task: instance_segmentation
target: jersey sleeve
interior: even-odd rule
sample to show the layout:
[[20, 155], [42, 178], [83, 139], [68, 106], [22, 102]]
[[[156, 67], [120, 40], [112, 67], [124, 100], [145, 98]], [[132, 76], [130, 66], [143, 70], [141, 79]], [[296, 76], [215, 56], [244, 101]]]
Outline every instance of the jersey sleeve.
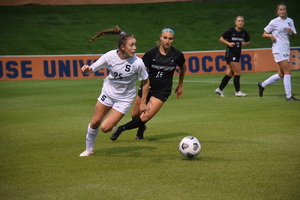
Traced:
[[150, 67], [152, 64], [152, 59], [153, 55], [152, 57], [153, 51], [153, 49], [152, 49], [148, 51], [147, 51], [142, 58], [143, 61], [146, 67]]
[[178, 66], [183, 66], [185, 62], [185, 58], [183, 53], [181, 51], [178, 57]]
[[263, 29], [268, 33], [271, 33], [275, 28], [274, 20], [269, 21], [271, 22]]
[[297, 34], [296, 28], [295, 28], [293, 20], [291, 18], [291, 28], [295, 35], [296, 34]]
[[138, 70], [138, 79], [141, 80], [146, 80], [148, 77], [148, 73], [145, 66], [144, 62], [141, 60], [140, 59]]
[[95, 72], [99, 70], [100, 69], [106, 68], [108, 67], [108, 63], [106, 61], [106, 54], [103, 55], [95, 62], [89, 67], [91, 67], [93, 72]]
[[230, 38], [231, 34], [231, 29], [229, 29], [223, 33], [222, 36], [224, 39], [228, 40]]

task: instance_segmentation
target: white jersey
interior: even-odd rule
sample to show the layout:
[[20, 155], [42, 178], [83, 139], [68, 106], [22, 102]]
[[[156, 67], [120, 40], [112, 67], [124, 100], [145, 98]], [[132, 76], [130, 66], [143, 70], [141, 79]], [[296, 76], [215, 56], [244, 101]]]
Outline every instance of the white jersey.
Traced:
[[130, 101], [134, 100], [136, 93], [136, 80], [145, 80], [149, 77], [145, 66], [141, 58], [140, 58], [135, 55], [127, 59], [121, 59], [118, 54], [116, 50], [112, 50], [101, 56], [95, 63], [94, 62], [91, 66], [94, 72], [100, 69], [107, 68], [109, 71], [109, 75], [105, 78], [104, 83], [102, 88], [102, 92], [103, 92], [110, 97], [116, 99], [122, 99], [126, 101]]
[[291, 28], [296, 35], [296, 31], [293, 20], [292, 19], [287, 17], [285, 20], [284, 20], [279, 17], [278, 17], [270, 21], [270, 23], [263, 29], [268, 33], [272, 33], [272, 35], [276, 38], [276, 42], [273, 42], [272, 49], [272, 53], [278, 53], [289, 54], [290, 48], [290, 44], [289, 39], [290, 33], [286, 32], [287, 28]]

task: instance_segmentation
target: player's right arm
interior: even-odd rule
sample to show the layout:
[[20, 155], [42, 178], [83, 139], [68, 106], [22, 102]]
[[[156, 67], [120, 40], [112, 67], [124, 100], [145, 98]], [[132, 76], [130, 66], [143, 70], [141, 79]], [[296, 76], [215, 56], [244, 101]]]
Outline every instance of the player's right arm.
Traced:
[[262, 37], [269, 38], [270, 38], [272, 42], [276, 42], [276, 38], [272, 35], [274, 34], [269, 33], [265, 31], [264, 30]]
[[224, 44], [229, 46], [230, 47], [234, 47], [235, 45], [235, 43], [233, 42], [229, 42], [223, 38], [223, 36], [220, 37], [220, 42], [224, 43]]

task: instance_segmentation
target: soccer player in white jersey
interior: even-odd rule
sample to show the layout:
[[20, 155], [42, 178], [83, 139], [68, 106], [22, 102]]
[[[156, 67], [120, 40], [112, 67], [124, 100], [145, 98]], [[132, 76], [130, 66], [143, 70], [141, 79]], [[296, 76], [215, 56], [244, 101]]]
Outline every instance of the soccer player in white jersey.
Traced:
[[264, 28], [264, 32], [262, 37], [270, 38], [273, 44], [272, 47], [272, 51], [274, 58], [275, 62], [277, 62], [279, 66], [277, 74], [273, 75], [264, 81], [258, 83], [259, 93], [260, 98], [263, 96], [264, 88], [268, 85], [274, 82], [283, 78], [283, 80], [286, 96], [286, 101], [300, 101], [292, 96], [291, 79], [291, 71], [289, 67], [290, 46], [289, 37], [291, 36], [294, 38], [296, 34], [296, 31], [293, 20], [287, 16], [287, 8], [285, 4], [281, 3], [278, 4], [276, 9], [278, 17], [270, 21], [270, 23]]
[[119, 122], [129, 109], [136, 95], [136, 82], [139, 80], [143, 82], [143, 89], [145, 93], [142, 98], [142, 103], [140, 107], [141, 112], [146, 111], [146, 98], [148, 93], [149, 87], [148, 73], [142, 59], [135, 55], [136, 49], [136, 40], [133, 35], [122, 32], [118, 26], [116, 29], [111, 29], [98, 33], [90, 42], [96, 38], [103, 35], [115, 35], [119, 34], [118, 49], [110, 51], [100, 57], [96, 62], [91, 65], [84, 65], [81, 69], [86, 75], [101, 69], [106, 68], [109, 70], [109, 74], [104, 81], [101, 93], [94, 109], [94, 114], [91, 121], [88, 126], [86, 137], [86, 150], [79, 155], [82, 156], [88, 156], [94, 153], [94, 144], [99, 131], [99, 125], [102, 132], [109, 132]]

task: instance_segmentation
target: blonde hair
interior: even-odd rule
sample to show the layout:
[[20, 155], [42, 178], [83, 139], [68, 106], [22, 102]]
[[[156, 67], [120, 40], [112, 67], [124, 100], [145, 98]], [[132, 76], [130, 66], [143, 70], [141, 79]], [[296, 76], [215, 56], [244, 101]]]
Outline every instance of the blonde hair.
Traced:
[[244, 19], [244, 17], [242, 16], [238, 16], [236, 17], [234, 22], [236, 22], [238, 18], [240, 18]]

